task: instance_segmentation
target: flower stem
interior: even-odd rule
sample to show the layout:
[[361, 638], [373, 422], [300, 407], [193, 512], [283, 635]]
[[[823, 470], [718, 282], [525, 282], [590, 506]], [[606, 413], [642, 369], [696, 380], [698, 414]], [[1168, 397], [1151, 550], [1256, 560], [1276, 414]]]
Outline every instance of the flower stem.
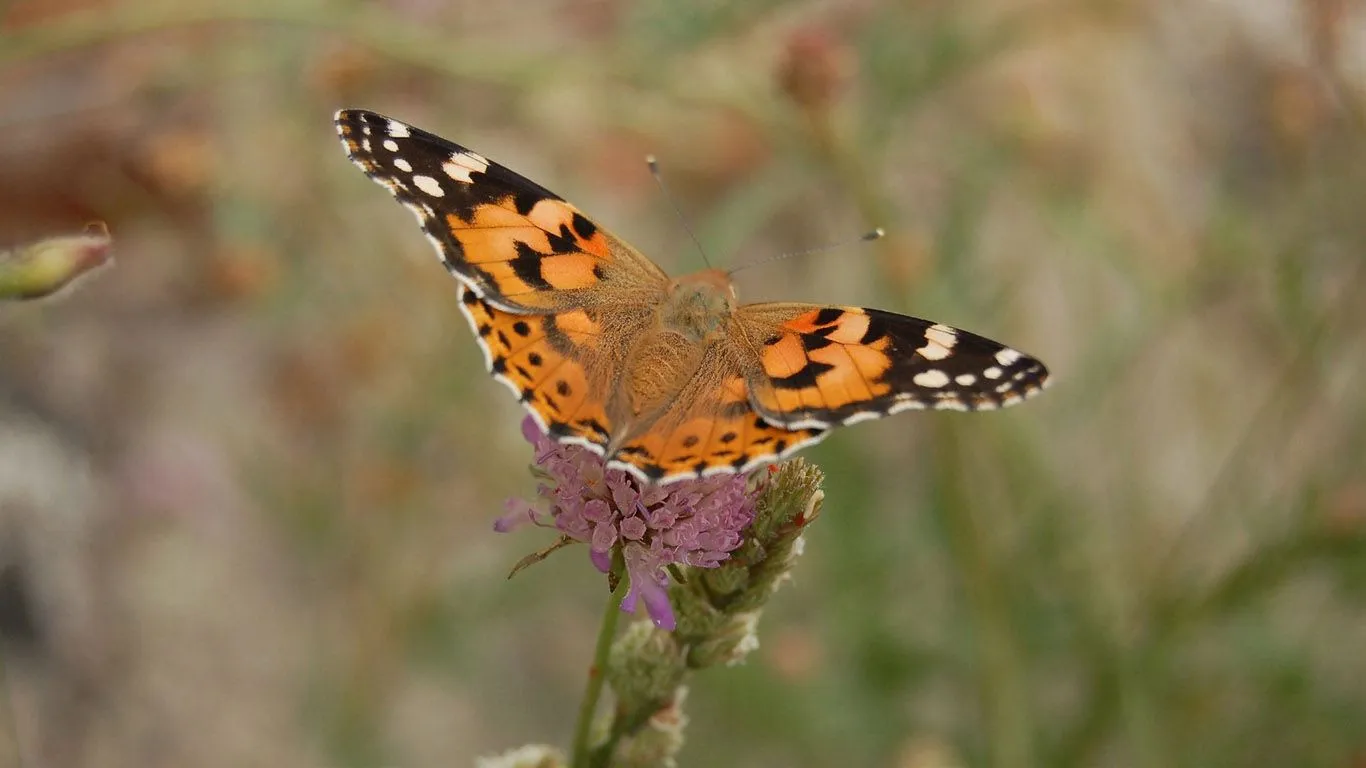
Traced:
[[629, 587], [629, 577], [625, 570], [622, 552], [618, 546], [613, 557], [612, 572], [617, 578], [616, 586], [609, 597], [603, 614], [593, 659], [588, 674], [588, 681], [579, 710], [572, 751], [572, 768], [588, 768], [590, 755], [589, 741], [592, 723], [604, 682], [604, 674], [620, 614], [620, 598]]

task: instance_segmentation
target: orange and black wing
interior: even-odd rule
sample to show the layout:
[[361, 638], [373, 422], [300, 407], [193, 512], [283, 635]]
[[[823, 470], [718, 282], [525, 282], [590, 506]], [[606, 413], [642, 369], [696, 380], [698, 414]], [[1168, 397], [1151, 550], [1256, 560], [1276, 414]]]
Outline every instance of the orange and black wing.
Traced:
[[1048, 383], [1049, 372], [1039, 360], [992, 340], [941, 324], [880, 310], [851, 307], [824, 307], [806, 304], [759, 304], [742, 307], [736, 318], [749, 360], [747, 374], [753, 406], [766, 420], [789, 429], [827, 428], [911, 409], [990, 410], [1015, 404], [1041, 391]]
[[772, 424], [755, 411], [742, 365], [727, 344], [714, 344], [706, 351], [695, 375], [685, 384], [662, 413], [648, 415], [635, 430], [627, 424], [609, 456], [609, 465], [628, 470], [647, 481], [663, 483], [721, 473], [745, 471], [788, 455], [825, 437], [826, 429], [819, 427], [788, 428]]
[[525, 312], [553, 312], [593, 303], [601, 304], [610, 290], [630, 300], [632, 291], [661, 291], [668, 277], [649, 260], [549, 190], [471, 150], [404, 123], [364, 110], [341, 110], [335, 116], [336, 126], [349, 159], [414, 214], [448, 270], [468, 284], [482, 297], [507, 310]]
[[601, 379], [613, 375], [603, 367], [605, 359], [594, 351], [601, 334], [594, 320], [583, 310], [572, 310], [564, 313], [537, 315], [512, 313], [497, 308], [462, 282], [460, 286], [460, 304], [484, 352], [489, 371], [510, 389], [546, 433], [560, 441], [578, 444], [602, 454], [609, 441], [611, 426], [599, 393], [606, 385]]

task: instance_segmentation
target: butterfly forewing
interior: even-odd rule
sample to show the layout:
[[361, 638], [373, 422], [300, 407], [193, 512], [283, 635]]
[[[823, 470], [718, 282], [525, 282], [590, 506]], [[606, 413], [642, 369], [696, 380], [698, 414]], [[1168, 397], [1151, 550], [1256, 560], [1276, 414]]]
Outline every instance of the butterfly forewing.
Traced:
[[758, 341], [758, 364], [748, 371], [754, 406], [767, 420], [792, 428], [846, 424], [909, 409], [990, 410], [1011, 405], [1040, 391], [1048, 382], [1048, 371], [1038, 360], [989, 339], [938, 323], [874, 309], [788, 304], [759, 304], [742, 307], [737, 316], [746, 338]]
[[556, 311], [601, 301], [615, 280], [625, 288], [662, 287], [666, 278], [662, 271], [549, 190], [468, 149], [401, 122], [364, 110], [341, 110], [334, 119], [349, 159], [414, 213], [447, 268], [488, 299], [506, 310], [534, 312]]

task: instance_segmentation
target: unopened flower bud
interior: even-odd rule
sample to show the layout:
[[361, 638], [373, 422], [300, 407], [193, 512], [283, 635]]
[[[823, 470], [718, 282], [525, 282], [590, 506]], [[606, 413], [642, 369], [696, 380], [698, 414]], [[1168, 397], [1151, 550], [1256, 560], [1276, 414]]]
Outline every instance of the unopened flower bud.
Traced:
[[620, 707], [632, 711], [649, 711], [672, 697], [687, 671], [679, 646], [671, 633], [656, 630], [648, 622], [632, 622], [613, 645], [609, 663], [606, 669], [606, 678], [617, 698]]
[[671, 768], [677, 764], [675, 757], [683, 743], [683, 730], [687, 723], [687, 718], [682, 709], [688, 688], [680, 686], [669, 703], [654, 712], [643, 726], [619, 742], [614, 750], [611, 764], [617, 768]]
[[5, 252], [0, 252], [0, 300], [28, 300], [49, 296], [70, 284], [77, 278], [111, 261], [111, 240], [105, 226], [101, 223], [91, 225], [84, 234], [49, 238]]

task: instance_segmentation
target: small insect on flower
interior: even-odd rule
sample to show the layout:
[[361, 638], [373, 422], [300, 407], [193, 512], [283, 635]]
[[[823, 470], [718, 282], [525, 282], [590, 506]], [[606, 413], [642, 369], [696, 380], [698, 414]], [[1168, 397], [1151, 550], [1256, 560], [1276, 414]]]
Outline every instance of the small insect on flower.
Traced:
[[660, 485], [645, 484], [625, 470], [607, 468], [602, 457], [580, 446], [553, 441], [529, 415], [522, 423], [522, 433], [535, 449], [534, 471], [541, 480], [536, 504], [522, 499], [508, 499], [506, 513], [495, 522], [495, 531], [506, 532], [528, 523], [556, 529], [567, 538], [589, 544], [592, 563], [602, 572], [610, 573], [614, 548], [620, 546], [630, 587], [621, 604], [622, 610], [633, 614], [641, 601], [655, 626], [672, 631], [676, 624], [668, 598], [668, 565], [713, 568], [723, 562], [743, 543], [744, 533], [754, 518], [755, 495], [745, 474], [727, 474]]

